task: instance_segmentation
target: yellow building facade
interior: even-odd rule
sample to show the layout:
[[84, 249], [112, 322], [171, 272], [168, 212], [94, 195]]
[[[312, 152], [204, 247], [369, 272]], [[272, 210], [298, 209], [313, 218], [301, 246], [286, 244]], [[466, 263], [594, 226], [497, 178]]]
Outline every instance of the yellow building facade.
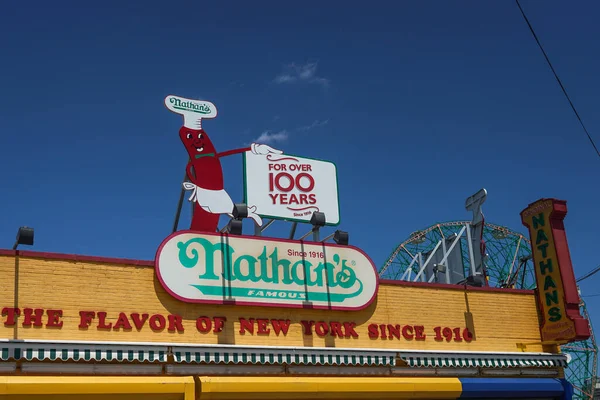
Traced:
[[559, 353], [557, 343], [542, 342], [540, 331], [540, 312], [535, 291], [380, 281], [375, 299], [364, 309], [347, 311], [318, 309], [186, 303], [170, 295], [159, 281], [153, 262], [18, 251], [1, 251], [0, 256], [0, 296], [2, 300], [0, 398], [29, 399], [90, 399], [111, 398], [177, 399], [374, 398], [486, 398], [486, 391], [504, 394], [509, 386], [523, 398], [545, 390], [550, 398], [568, 398], [568, 384], [561, 378], [568, 359]]

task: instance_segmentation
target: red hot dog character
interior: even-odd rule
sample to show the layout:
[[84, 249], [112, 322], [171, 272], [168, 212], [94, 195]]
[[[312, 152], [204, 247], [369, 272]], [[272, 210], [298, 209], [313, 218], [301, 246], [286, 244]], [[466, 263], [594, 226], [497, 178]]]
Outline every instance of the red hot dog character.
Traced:
[[[250, 151], [255, 154], [282, 154], [282, 151], [274, 149], [269, 146], [254, 143], [249, 147], [218, 153], [208, 135], [201, 127], [201, 118], [214, 118], [217, 114], [216, 107], [210, 102], [185, 99], [175, 96], [167, 96], [164, 103], [170, 111], [183, 115], [184, 119], [184, 126], [180, 128], [179, 133], [180, 138], [186, 149], [190, 160], [187, 166], [187, 175], [190, 182], [183, 182], [184, 189], [193, 191], [189, 199], [194, 202], [194, 211], [190, 229], [203, 232], [213, 232], [217, 231], [220, 214], [226, 214], [232, 217], [233, 203], [229, 195], [224, 189], [224, 182], [220, 158], [229, 155]], [[252, 218], [258, 226], [262, 225], [262, 220], [255, 212], [256, 206], [249, 206], [248, 211], [248, 217]]]

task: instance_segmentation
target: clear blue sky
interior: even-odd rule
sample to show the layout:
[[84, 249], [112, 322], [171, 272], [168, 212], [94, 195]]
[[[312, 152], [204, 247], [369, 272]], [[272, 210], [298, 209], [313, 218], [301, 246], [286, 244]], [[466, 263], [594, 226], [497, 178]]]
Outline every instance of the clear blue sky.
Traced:
[[[338, 165], [343, 229], [350, 231], [352, 243], [366, 250], [378, 266], [411, 232], [441, 221], [470, 218], [463, 207], [465, 198], [484, 186], [489, 191], [484, 210], [488, 221], [525, 233], [518, 212], [541, 196], [568, 200], [567, 232], [577, 277], [599, 265], [597, 237], [600, 218], [598, 208], [600, 160], [593, 152], [513, 1], [325, 2], [237, 2], [227, 9], [216, 2], [33, 2], [25, 4], [5, 3], [0, 14], [0, 101], [1, 247], [10, 248], [20, 224], [36, 228], [35, 250], [105, 256], [152, 259], [159, 242], [170, 233], [187, 156], [176, 134], [182, 119], [166, 110], [162, 100], [168, 94], [211, 100], [219, 109], [219, 117], [203, 124], [220, 151], [240, 147], [263, 135], [275, 135], [274, 146], [291, 153], [334, 161]], [[600, 112], [598, 108], [600, 58], [597, 45], [599, 2], [527, 1], [521, 2], [593, 136], [600, 142]], [[223, 163], [227, 190], [237, 202], [242, 196], [242, 157], [233, 155]], [[586, 298], [596, 326], [600, 330], [600, 296]], [[600, 273], [582, 284], [583, 295], [599, 294]], [[190, 219], [187, 206], [181, 227]]]

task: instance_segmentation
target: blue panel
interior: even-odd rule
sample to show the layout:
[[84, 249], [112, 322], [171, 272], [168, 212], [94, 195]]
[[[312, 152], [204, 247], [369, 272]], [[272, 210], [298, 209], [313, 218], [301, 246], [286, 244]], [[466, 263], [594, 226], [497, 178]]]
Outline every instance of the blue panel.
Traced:
[[563, 384], [564, 391], [563, 395], [560, 400], [572, 400], [574, 392], [574, 390], [572, 384], [565, 379], [560, 379], [562, 386]]
[[459, 378], [462, 385], [462, 394], [459, 398], [493, 398], [497, 399], [502, 398], [551, 398], [570, 399], [570, 397], [563, 397], [565, 394], [565, 388], [560, 379], [544, 378]]

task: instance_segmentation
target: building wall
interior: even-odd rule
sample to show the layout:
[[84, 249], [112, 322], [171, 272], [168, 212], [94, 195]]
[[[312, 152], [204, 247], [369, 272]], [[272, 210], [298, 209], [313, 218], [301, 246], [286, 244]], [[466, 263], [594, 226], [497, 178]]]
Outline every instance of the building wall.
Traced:
[[[82, 340], [136, 342], [158, 342], [321, 347], [443, 350], [512, 352], [519, 351], [518, 343], [527, 343], [526, 351], [538, 352], [543, 350], [540, 344], [539, 320], [535, 295], [530, 291], [501, 291], [452, 289], [440, 287], [410, 286], [382, 283], [376, 301], [364, 310], [348, 312], [319, 310], [187, 304], [173, 298], [161, 286], [150, 263], [124, 264], [120, 262], [96, 262], [55, 257], [37, 258], [25, 256], [0, 255], [0, 296], [2, 308], [20, 307], [21, 315], [14, 325], [0, 324], [0, 338], [59, 340]], [[168, 314], [181, 317], [184, 331], [152, 330], [147, 320], [141, 329], [98, 329], [98, 312], [106, 312], [106, 322], [114, 325], [122, 311], [133, 327], [131, 313], [161, 315], [168, 321]], [[382, 324], [424, 326], [425, 340], [369, 338], [368, 324]], [[329, 334], [324, 337], [303, 334], [302, 320], [313, 321], [355, 323], [358, 337], [337, 337]], [[276, 335], [270, 322], [265, 327], [270, 330], [270, 334], [259, 334], [257, 324], [253, 333], [240, 334], [240, 318], [290, 321], [288, 334]], [[469, 325], [475, 336], [471, 342], [436, 341], [434, 331], [436, 326], [463, 329]], [[196, 319], [202, 317], [226, 317], [223, 331], [202, 333], [196, 328]], [[43, 327], [23, 326], [25, 308], [44, 309]], [[62, 310], [62, 327], [47, 327], [47, 310]], [[92, 311], [96, 313], [88, 329], [80, 328], [80, 311]]]

